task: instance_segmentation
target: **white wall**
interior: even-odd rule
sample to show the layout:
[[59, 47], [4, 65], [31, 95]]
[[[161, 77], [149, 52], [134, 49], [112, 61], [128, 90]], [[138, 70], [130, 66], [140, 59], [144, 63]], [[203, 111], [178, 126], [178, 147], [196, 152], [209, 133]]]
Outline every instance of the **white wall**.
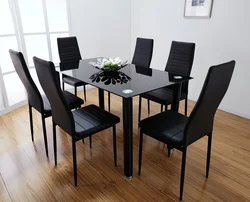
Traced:
[[108, 0], [104, 1], [96, 0], [69, 0], [70, 4], [70, 8], [71, 26], [72, 34], [77, 36], [79, 41], [82, 57], [86, 58], [102, 56], [111, 57], [120, 57], [123, 59], [129, 59], [134, 50], [136, 36], [155, 38], [154, 54], [151, 65], [152, 68], [164, 70], [168, 55], [172, 39], [173, 40], [196, 42], [196, 51], [192, 74], [194, 78], [190, 83], [190, 91], [189, 98], [196, 101], [203, 84], [208, 68], [212, 65], [228, 61], [233, 59], [236, 60], [236, 67], [230, 87], [220, 107], [222, 109], [246, 117], [250, 118], [250, 91], [248, 86], [250, 86], [250, 25], [249, 21], [250, 17], [248, 10], [250, 6], [250, 0], [214, 0], [212, 18], [208, 19], [186, 19], [183, 17], [184, 7], [184, 0], [178, 0], [174, 1], [166, 0]]
[[70, 4], [70, 11], [72, 35], [77, 36], [81, 51], [82, 58], [87, 58], [103, 56], [108, 57], [119, 57], [124, 60], [129, 59], [130, 53], [130, 34], [131, 30], [130, 21], [130, 1], [126, 0], [69, 0]]
[[231, 60], [236, 60], [236, 67], [230, 87], [220, 107], [221, 109], [250, 118], [250, 20], [250, 0], [214, 0], [213, 10], [211, 19], [186, 19], [183, 17], [184, 7], [184, 0], [131, 0], [131, 44], [132, 54], [135, 44], [135, 40], [137, 36], [146, 37], [155, 39], [154, 53], [151, 65], [152, 68], [164, 70], [168, 55], [172, 39], [173, 40], [196, 42], [196, 51], [192, 74], [194, 80], [190, 82], [190, 91], [189, 98], [193, 100], [197, 100], [199, 94], [203, 84], [208, 68], [212, 65], [222, 63]]

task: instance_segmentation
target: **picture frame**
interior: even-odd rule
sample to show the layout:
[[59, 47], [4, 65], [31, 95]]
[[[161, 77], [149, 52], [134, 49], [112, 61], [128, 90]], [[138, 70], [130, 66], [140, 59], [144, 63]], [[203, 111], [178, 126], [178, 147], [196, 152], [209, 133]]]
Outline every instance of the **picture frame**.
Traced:
[[213, 4], [213, 0], [185, 0], [184, 15], [185, 18], [211, 18]]

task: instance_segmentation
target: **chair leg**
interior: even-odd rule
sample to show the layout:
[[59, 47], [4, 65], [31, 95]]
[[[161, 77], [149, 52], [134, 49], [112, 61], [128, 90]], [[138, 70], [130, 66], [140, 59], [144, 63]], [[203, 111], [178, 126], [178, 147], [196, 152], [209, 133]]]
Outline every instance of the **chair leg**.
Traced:
[[89, 139], [90, 148], [92, 148], [92, 134], [91, 136], [90, 134]]
[[46, 155], [48, 158], [48, 149], [47, 136], [45, 122], [45, 118], [43, 114], [41, 114], [42, 122], [43, 129], [44, 139], [45, 147]]
[[116, 139], [116, 125], [114, 125], [113, 128], [113, 146], [114, 160], [115, 167], [117, 167], [117, 154]]
[[185, 116], [187, 116], [187, 112], [188, 104], [188, 98], [186, 96], [185, 103]]
[[83, 137], [82, 142], [84, 145], [84, 139]]
[[206, 172], [206, 178], [208, 178], [209, 174], [210, 163], [211, 153], [211, 149], [212, 139], [212, 135], [211, 133], [208, 137], [208, 142], [207, 153], [207, 157]]
[[83, 85], [84, 92], [84, 96], [85, 102], [87, 101], [86, 98], [86, 87], [87, 86]]
[[139, 162], [138, 167], [139, 165], [138, 170], [138, 174], [140, 177], [141, 171], [142, 159], [142, 155], [143, 141], [143, 132], [141, 128], [140, 132], [140, 136], [139, 151]]
[[73, 160], [73, 164], [74, 178], [74, 183], [76, 187], [77, 185], [77, 166], [76, 151], [76, 143], [74, 139], [72, 139], [72, 146]]
[[65, 88], [65, 84], [66, 83], [62, 82], [62, 89], [64, 92]]
[[77, 88], [78, 87], [74, 86], [74, 91], [75, 91], [74, 93], [77, 97]]
[[186, 160], [186, 156], [187, 148], [184, 148], [182, 156], [182, 160], [181, 173], [180, 189], [180, 201], [182, 201], [183, 195], [184, 182], [185, 174]]
[[161, 103], [161, 114], [163, 111], [163, 105]]
[[143, 97], [139, 96], [139, 105], [138, 118], [138, 124], [139, 124], [141, 117], [141, 104], [142, 98]]
[[171, 151], [173, 148], [174, 147], [172, 147], [168, 145], [167, 144], [168, 156], [169, 157], [170, 157]]
[[150, 113], [150, 100], [149, 99], [147, 100], [148, 104], [148, 116]]
[[53, 139], [54, 151], [54, 155], [55, 165], [57, 165], [57, 147], [56, 132], [56, 125], [53, 121], [52, 126], [53, 124]]
[[110, 112], [111, 105], [110, 107], [111, 104], [110, 101], [111, 100], [110, 96], [111, 96], [110, 92], [108, 92], [108, 111]]
[[34, 142], [34, 138], [33, 127], [33, 122], [32, 111], [32, 107], [33, 106], [29, 105], [29, 110], [30, 124], [31, 136], [32, 142]]

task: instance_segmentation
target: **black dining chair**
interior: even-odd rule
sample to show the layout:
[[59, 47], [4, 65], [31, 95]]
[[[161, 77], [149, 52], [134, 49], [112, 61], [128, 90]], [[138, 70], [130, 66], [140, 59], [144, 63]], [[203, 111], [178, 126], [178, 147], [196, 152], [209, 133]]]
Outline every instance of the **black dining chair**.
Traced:
[[[181, 42], [173, 41], [171, 47], [168, 60], [166, 66], [165, 71], [182, 76], [190, 76], [191, 71], [193, 63], [195, 50], [195, 44], [193, 43]], [[139, 96], [139, 105], [138, 122], [140, 121], [141, 115], [141, 106], [142, 98], [156, 102], [160, 104], [161, 104], [161, 112], [163, 111], [163, 107], [164, 105], [166, 110], [168, 108], [166, 107], [172, 103], [173, 95], [173, 93], [172, 86], [167, 86], [169, 87], [165, 87], [146, 93], [145, 93]], [[182, 86], [181, 95], [180, 100], [185, 100], [185, 115], [187, 115], [188, 95], [188, 88], [189, 82], [185, 82]], [[148, 114], [150, 114], [150, 109], [148, 105]]]
[[[57, 40], [59, 56], [61, 63], [67, 63], [74, 62], [78, 61], [82, 59], [81, 56], [80, 51], [76, 37], [66, 37], [62, 38], [57, 38]], [[84, 98], [86, 102], [86, 85], [88, 84], [76, 78], [63, 74], [62, 75], [62, 85], [63, 91], [65, 87], [65, 83], [69, 85], [74, 86], [74, 91], [76, 96], [77, 94], [77, 87], [82, 86], [83, 86], [84, 94]]]
[[204, 136], [208, 136], [207, 158], [206, 173], [206, 178], [208, 178], [209, 173], [211, 150], [213, 126], [214, 118], [216, 111], [224, 96], [229, 86], [235, 65], [235, 60], [227, 63], [211, 67], [208, 72], [205, 82], [198, 100], [194, 108], [189, 117], [170, 110], [164, 112], [140, 121], [139, 126], [141, 127], [139, 149], [139, 165], [138, 174], [141, 174], [142, 155], [143, 137], [143, 133], [166, 144], [181, 151], [182, 155], [181, 177], [180, 184], [180, 200], [182, 200], [184, 183], [187, 147]]
[[[137, 38], [134, 55], [133, 54], [132, 64], [133, 64], [140, 67], [148, 68], [150, 67], [153, 51], [154, 41], [153, 39], [141, 38]], [[110, 92], [108, 92], [108, 108], [110, 112]], [[149, 106], [149, 99], [148, 101], [148, 108]]]
[[36, 57], [33, 58], [39, 80], [44, 91], [47, 96], [52, 108], [53, 134], [54, 149], [55, 161], [55, 166], [57, 163], [57, 154], [56, 131], [56, 126], [60, 127], [67, 133], [72, 137], [73, 166], [74, 174], [74, 178], [75, 186], [77, 186], [77, 175], [76, 142], [83, 139], [83, 138], [91, 136], [96, 133], [111, 127], [113, 127], [113, 140], [114, 158], [115, 166], [117, 165], [116, 154], [116, 124], [120, 122], [120, 118], [94, 105], [89, 105], [83, 108], [78, 109], [71, 112], [67, 105], [66, 101], [60, 88], [56, 83], [55, 68], [53, 63], [42, 60]]
[[[36, 109], [41, 115], [42, 121], [43, 130], [45, 146], [46, 155], [48, 158], [48, 151], [47, 136], [45, 122], [45, 118], [50, 117], [51, 115], [51, 107], [49, 102], [46, 96], [41, 96], [41, 95], [31, 76], [24, 58], [22, 53], [21, 52], [17, 52], [13, 50], [9, 50], [10, 56], [12, 60], [15, 69], [26, 90], [28, 98], [29, 113], [31, 134], [32, 141], [34, 141], [33, 124], [32, 112], [32, 108]], [[66, 91], [63, 91], [63, 95], [70, 109], [80, 108], [83, 103], [83, 100], [72, 94]], [[57, 83], [60, 87], [59, 73], [56, 74], [57, 78]]]

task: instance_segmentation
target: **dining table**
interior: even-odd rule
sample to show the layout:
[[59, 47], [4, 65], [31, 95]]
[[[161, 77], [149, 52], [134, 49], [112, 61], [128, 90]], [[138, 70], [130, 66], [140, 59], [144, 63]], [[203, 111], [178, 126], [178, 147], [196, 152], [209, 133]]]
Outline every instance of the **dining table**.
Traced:
[[96, 62], [98, 58], [91, 58], [89, 59], [84, 59], [76, 62], [60, 63], [60, 72], [66, 76], [71, 72], [69, 76], [76, 78], [93, 86], [98, 89], [99, 107], [104, 109], [104, 91], [106, 91], [121, 97], [122, 98], [123, 122], [123, 138], [124, 176], [130, 180], [133, 176], [133, 98], [138, 95], [158, 89], [163, 87], [172, 86], [173, 92], [173, 97], [171, 106], [171, 110], [178, 112], [181, 91], [183, 82], [187, 82], [192, 78], [188, 76], [179, 75], [160, 70], [158, 70], [158, 67], [148, 68], [137, 66], [133, 64], [129, 64], [117, 71], [104, 71], [95, 67], [89, 63]]

